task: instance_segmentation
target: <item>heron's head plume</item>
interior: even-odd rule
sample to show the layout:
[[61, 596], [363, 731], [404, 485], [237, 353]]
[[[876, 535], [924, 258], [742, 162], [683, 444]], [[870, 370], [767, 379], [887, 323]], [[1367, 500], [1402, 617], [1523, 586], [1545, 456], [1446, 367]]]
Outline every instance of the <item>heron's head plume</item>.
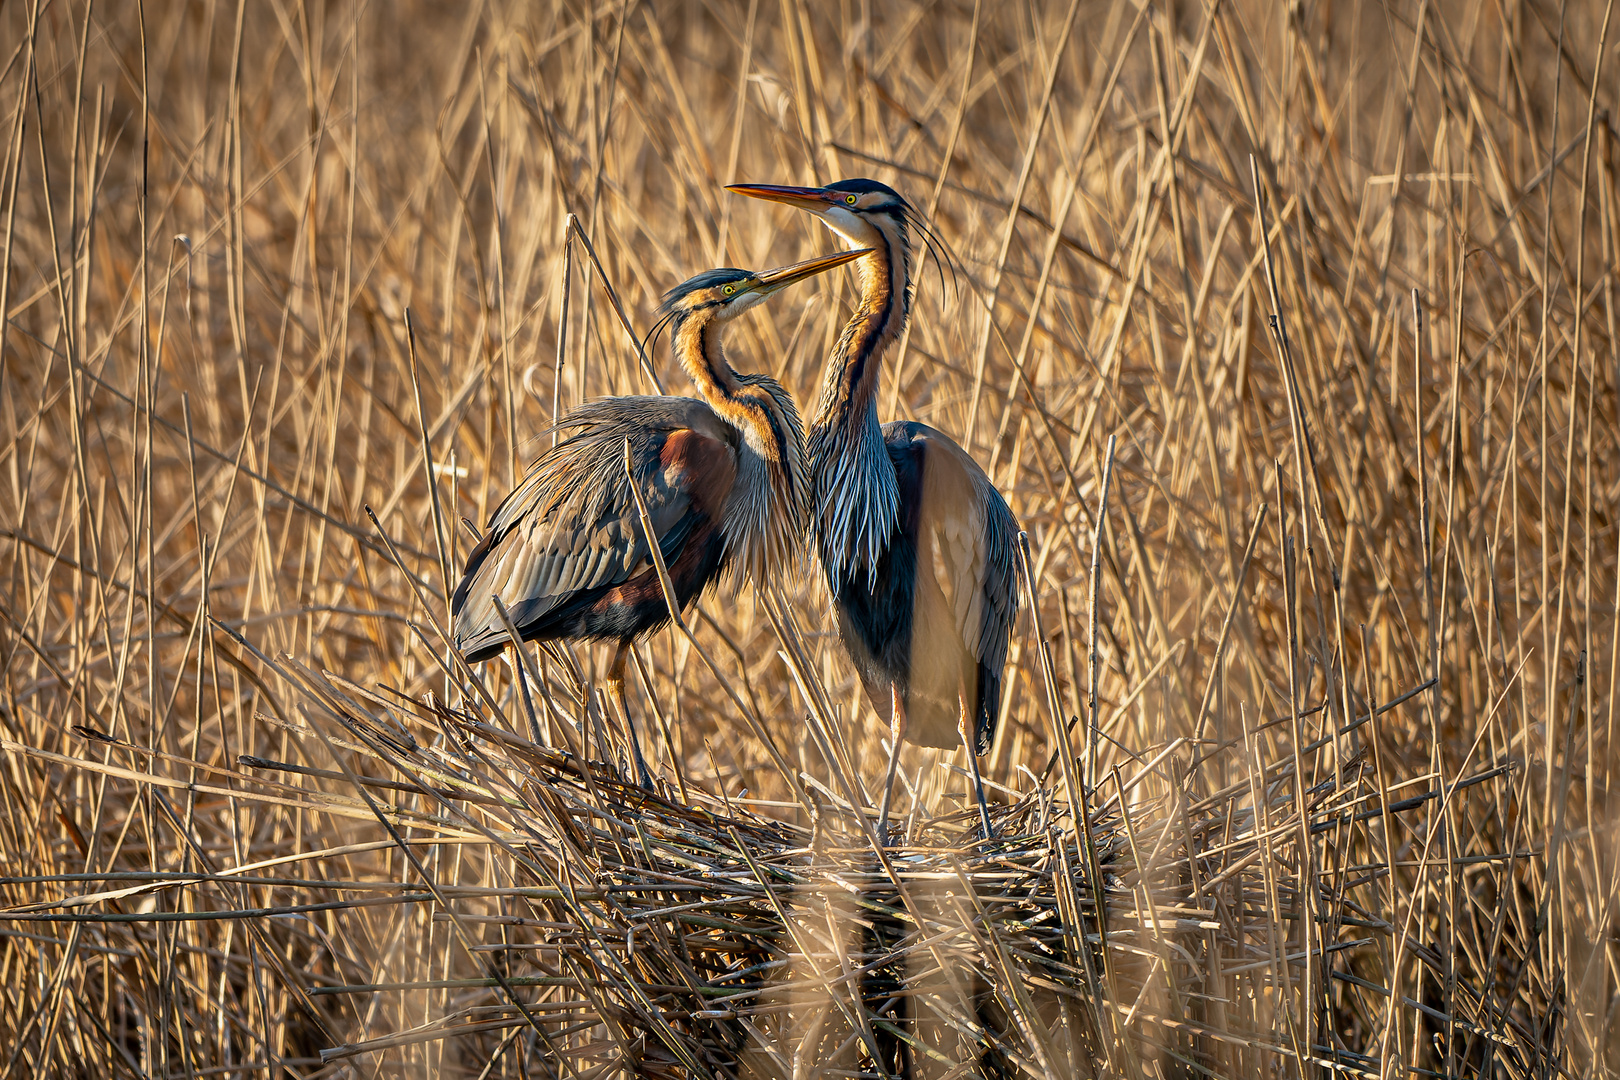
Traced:
[[689, 322], [694, 328], [727, 323], [787, 286], [851, 261], [868, 253], [863, 249], [838, 252], [787, 266], [757, 272], [731, 267], [711, 269], [691, 277], [664, 294], [652, 332], [654, 336], [668, 324], [677, 335]]
[[[829, 229], [852, 246], [875, 248], [879, 256], [886, 253], [895, 270], [908, 271], [914, 243], [921, 243], [940, 269], [942, 285], [944, 280], [944, 267], [948, 265], [955, 280], [955, 265], [946, 246], [916, 208], [890, 186], [868, 178], [850, 178], [821, 187], [750, 184], [729, 185], [727, 190], [759, 199], [783, 203], [813, 214]], [[909, 288], [909, 273], [901, 275], [897, 285]]]
[[745, 184], [729, 185], [728, 189], [751, 197], [787, 204], [815, 215], [830, 229], [852, 246], [876, 247], [885, 241], [910, 246], [909, 226], [915, 215], [910, 206], [898, 192], [877, 181], [862, 178], [843, 180], [824, 187], [800, 187], [777, 185]]

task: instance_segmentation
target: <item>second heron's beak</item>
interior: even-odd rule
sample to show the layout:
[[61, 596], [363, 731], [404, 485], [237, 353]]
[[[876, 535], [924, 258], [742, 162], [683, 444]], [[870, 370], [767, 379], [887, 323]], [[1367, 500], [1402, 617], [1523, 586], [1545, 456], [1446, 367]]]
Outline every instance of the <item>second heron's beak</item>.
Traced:
[[760, 184], [728, 184], [726, 190], [763, 200], [781, 202], [809, 212], [818, 212], [835, 203], [840, 196], [823, 188]]
[[861, 248], [827, 255], [786, 266], [763, 271], [758, 274], [756, 290], [760, 295], [768, 295], [798, 281], [852, 261], [871, 252], [872, 248]]

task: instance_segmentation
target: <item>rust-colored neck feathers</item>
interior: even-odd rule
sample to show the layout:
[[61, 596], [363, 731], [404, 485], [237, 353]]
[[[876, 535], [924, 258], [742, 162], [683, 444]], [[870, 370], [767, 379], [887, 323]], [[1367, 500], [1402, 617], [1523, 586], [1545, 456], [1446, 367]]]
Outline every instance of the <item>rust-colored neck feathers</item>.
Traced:
[[811, 430], [834, 427], [844, 423], [868, 403], [875, 402], [882, 354], [902, 332], [908, 319], [911, 296], [909, 243], [903, 223], [884, 215], [874, 220], [880, 239], [871, 244], [873, 251], [855, 262], [863, 291], [855, 312], [843, 329], [823, 377], [819, 402]]
[[735, 414], [735, 397], [740, 386], [739, 377], [726, 358], [722, 342], [722, 325], [718, 320], [707, 318], [700, 312], [681, 320], [674, 333], [674, 350], [684, 369], [706, 401], [721, 415], [735, 426], [741, 426], [743, 419]]
[[805, 463], [803, 425], [790, 395], [773, 379], [760, 374], [740, 374], [729, 365], [721, 340], [725, 322], [699, 311], [681, 320], [674, 333], [674, 347], [684, 369], [720, 419], [738, 433], [738, 474], [724, 513], [724, 529], [737, 571], [761, 585], [790, 569], [803, 531], [808, 475]]

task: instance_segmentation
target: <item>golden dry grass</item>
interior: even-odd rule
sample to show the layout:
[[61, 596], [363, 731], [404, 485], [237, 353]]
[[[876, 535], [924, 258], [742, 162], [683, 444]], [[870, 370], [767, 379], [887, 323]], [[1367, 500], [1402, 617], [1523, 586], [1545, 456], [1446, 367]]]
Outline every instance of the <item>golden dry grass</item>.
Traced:
[[[1054, 680], [1049, 694], [1029, 618], [1016, 627], [1004, 713], [987, 776], [1027, 795], [1052, 754], [1052, 704], [1073, 718], [1082, 774], [1162, 823], [1216, 795], [1269, 821], [1278, 843], [1248, 841], [1270, 880], [1320, 881], [1379, 933], [1341, 977], [1322, 974], [1356, 926], [1316, 927], [1261, 901], [1245, 915], [1318, 960], [1298, 984], [1206, 972], [1220, 1007], [1319, 1046], [1373, 1050], [1366, 1072], [1592, 1076], [1620, 1071], [1620, 833], [1614, 802], [1620, 458], [1616, 41], [1608, 4], [1517, 0], [1300, 5], [1083, 2], [1013, 6], [936, 2], [549, 4], [43, 4], [0, 7], [0, 275], [0, 680], [1, 798], [0, 1075], [590, 1075], [623, 1067], [600, 1030], [552, 1030], [588, 1050], [550, 1062], [513, 1024], [322, 1062], [320, 1051], [495, 1007], [496, 998], [429, 984], [477, 970], [462, 936], [403, 885], [466, 888], [493, 913], [517, 871], [499, 847], [447, 841], [427, 796], [398, 791], [414, 865], [345, 778], [246, 767], [241, 754], [316, 770], [372, 769], [370, 758], [331, 750], [306, 670], [459, 704], [434, 625], [470, 540], [456, 518], [480, 523], [540, 449], [555, 406], [650, 388], [603, 282], [641, 334], [662, 290], [710, 265], [773, 266], [829, 250], [828, 236], [801, 215], [726, 195], [722, 183], [875, 176], [926, 208], [956, 265], [922, 277], [913, 332], [885, 367], [882, 416], [921, 418], [960, 439], [985, 464], [1028, 530]], [[785, 644], [755, 597], [708, 596], [687, 639], [664, 632], [640, 649], [664, 778], [807, 825], [752, 716], [794, 768], [836, 789], [804, 717], [827, 719], [869, 788], [881, 778], [881, 732], [831, 637], [816, 587], [784, 582]], [[786, 294], [732, 333], [733, 354], [780, 377], [807, 407], [852, 286], [837, 273]], [[923, 819], [962, 807], [961, 773], [913, 749], [900, 805]], [[1281, 769], [1298, 807], [1322, 781], [1358, 807], [1313, 842], [1293, 844], [1302, 819], [1260, 791]], [[1311, 1072], [1299, 1053], [1201, 1048], [1214, 1075]], [[546, 689], [563, 717], [582, 715], [574, 673], [548, 661]], [[311, 986], [408, 983], [373, 995], [305, 997]], [[1111, 439], [1117, 456], [1098, 544], [1102, 457]], [[208, 876], [280, 858], [253, 886]], [[518, 717], [510, 679], [490, 668], [487, 686]], [[666, 388], [684, 381], [664, 352], [650, 358]], [[1192, 1068], [1146, 1055], [1141, 1076]], [[606, 657], [573, 649], [587, 682]], [[1097, 714], [1087, 706], [1094, 614]], [[1406, 694], [1371, 724], [1351, 720]]]

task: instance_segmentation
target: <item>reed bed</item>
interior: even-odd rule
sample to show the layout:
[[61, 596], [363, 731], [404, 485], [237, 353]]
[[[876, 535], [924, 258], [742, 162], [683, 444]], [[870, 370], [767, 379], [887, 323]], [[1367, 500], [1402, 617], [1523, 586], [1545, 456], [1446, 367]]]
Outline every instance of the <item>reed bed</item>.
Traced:
[[[1615, 818], [1620, 374], [1616, 361], [1616, 43], [1609, 0], [1293, 5], [1086, 0], [1002, 8], [959, 0], [810, 3], [149, 5], [29, 2], [0, 6], [0, 574], [0, 1077], [35, 1076], [1608, 1076], [1620, 1072], [1620, 827]], [[946, 430], [984, 463], [1029, 535], [1001, 723], [986, 766], [998, 836], [980, 839], [960, 756], [907, 749], [892, 844], [871, 831], [886, 736], [839, 651], [813, 571], [739, 598], [717, 592], [636, 650], [632, 702], [656, 776], [653, 792], [628, 784], [627, 747], [595, 684], [606, 655], [580, 644], [468, 670], [445, 646], [445, 603], [475, 530], [549, 440], [552, 417], [591, 396], [684, 389], [677, 366], [638, 345], [662, 290], [710, 265], [775, 266], [830, 249], [812, 222], [723, 193], [727, 181], [815, 182], [862, 174], [902, 189], [936, 229], [909, 336], [886, 361], [880, 411]], [[851, 296], [837, 273], [788, 293], [731, 332], [738, 365], [774, 373], [806, 406]]]

